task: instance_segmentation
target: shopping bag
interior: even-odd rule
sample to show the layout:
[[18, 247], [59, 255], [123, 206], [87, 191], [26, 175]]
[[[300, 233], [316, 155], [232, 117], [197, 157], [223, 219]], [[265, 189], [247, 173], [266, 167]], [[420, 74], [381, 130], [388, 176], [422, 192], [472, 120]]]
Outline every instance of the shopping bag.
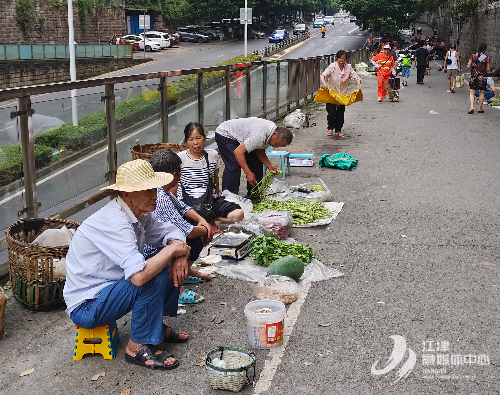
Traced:
[[456, 87], [459, 88], [463, 88], [464, 86], [464, 74], [459, 74], [456, 78]]
[[333, 154], [330, 156], [326, 154], [320, 157], [319, 163], [319, 167], [336, 167], [343, 170], [355, 170], [358, 160], [344, 152], [342, 153]]
[[400, 88], [400, 78], [398, 77], [390, 77], [389, 84], [393, 90], [399, 90]]
[[361, 90], [357, 90], [348, 95], [343, 95], [335, 91], [322, 88], [319, 88], [317, 93], [315, 96], [314, 101], [318, 102], [329, 103], [331, 104], [348, 106], [349, 105], [363, 100], [363, 95]]

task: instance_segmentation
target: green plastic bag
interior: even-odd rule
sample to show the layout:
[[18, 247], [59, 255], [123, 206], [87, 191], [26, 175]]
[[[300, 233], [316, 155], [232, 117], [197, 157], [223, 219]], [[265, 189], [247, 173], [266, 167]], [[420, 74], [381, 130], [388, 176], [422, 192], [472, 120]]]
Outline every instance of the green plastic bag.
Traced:
[[347, 170], [355, 170], [358, 160], [344, 152], [342, 153], [333, 154], [330, 156], [327, 154], [321, 156], [319, 162], [319, 167], [336, 167], [340, 169]]

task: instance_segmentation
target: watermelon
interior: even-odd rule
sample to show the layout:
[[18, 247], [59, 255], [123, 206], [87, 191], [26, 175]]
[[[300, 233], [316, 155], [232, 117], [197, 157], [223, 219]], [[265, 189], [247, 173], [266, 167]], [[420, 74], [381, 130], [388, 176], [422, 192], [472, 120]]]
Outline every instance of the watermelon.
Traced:
[[294, 256], [285, 256], [274, 261], [270, 264], [267, 271], [267, 275], [277, 275], [286, 276], [291, 278], [297, 280], [301, 277], [304, 272], [304, 264], [302, 260]]

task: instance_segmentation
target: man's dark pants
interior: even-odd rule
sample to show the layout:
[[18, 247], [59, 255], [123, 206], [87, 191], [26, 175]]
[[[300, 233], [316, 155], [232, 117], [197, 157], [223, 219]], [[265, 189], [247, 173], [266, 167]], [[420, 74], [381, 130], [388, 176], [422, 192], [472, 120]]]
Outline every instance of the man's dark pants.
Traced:
[[417, 83], [423, 83], [425, 73], [426, 65], [417, 65]]
[[[241, 144], [236, 140], [227, 138], [216, 133], [215, 136], [215, 140], [218, 146], [219, 153], [225, 165], [222, 182], [222, 190], [227, 190], [235, 194], [239, 194], [240, 184], [241, 168], [236, 159], [233, 151]], [[254, 174], [258, 183], [263, 177], [263, 165], [256, 155], [255, 151], [250, 152], [246, 152], [245, 157], [248, 167]], [[253, 186], [247, 182], [247, 194], [250, 195]]]
[[336, 132], [340, 132], [344, 124], [344, 120], [345, 106], [343, 105], [335, 105], [330, 103], [326, 103], [328, 129], [334, 130]]

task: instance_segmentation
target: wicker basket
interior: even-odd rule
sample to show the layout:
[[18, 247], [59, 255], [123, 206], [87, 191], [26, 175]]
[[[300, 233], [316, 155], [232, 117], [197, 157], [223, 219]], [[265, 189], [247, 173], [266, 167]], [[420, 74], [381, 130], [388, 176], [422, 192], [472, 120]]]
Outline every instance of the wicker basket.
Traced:
[[60, 229], [65, 224], [67, 228], [74, 229], [78, 228], [79, 223], [58, 219], [38, 218], [36, 219], [23, 219], [11, 225], [6, 231], [6, 238], [8, 246], [9, 269], [13, 294], [18, 300], [35, 310], [48, 310], [52, 307], [59, 307], [64, 305], [63, 292], [65, 277], [54, 278], [54, 260], [65, 258], [68, 251], [69, 246], [58, 246], [54, 247], [29, 244], [46, 229]]
[[169, 149], [175, 152], [180, 152], [189, 149], [187, 145], [180, 144], [160, 143], [144, 144], [140, 145], [138, 141], [137, 141], [135, 146], [131, 148], [132, 160], [141, 159], [149, 161], [153, 153], [160, 150]]
[[[222, 346], [209, 352], [206, 357], [206, 364], [209, 374], [209, 380], [213, 389], [219, 389], [230, 390], [234, 392], [238, 392], [248, 383], [255, 381], [255, 369], [256, 359], [253, 353], [243, 349], [231, 347], [222, 347]], [[225, 361], [226, 367], [224, 368], [216, 366], [212, 363], [215, 358]], [[248, 373], [253, 366], [253, 378], [250, 380]]]

